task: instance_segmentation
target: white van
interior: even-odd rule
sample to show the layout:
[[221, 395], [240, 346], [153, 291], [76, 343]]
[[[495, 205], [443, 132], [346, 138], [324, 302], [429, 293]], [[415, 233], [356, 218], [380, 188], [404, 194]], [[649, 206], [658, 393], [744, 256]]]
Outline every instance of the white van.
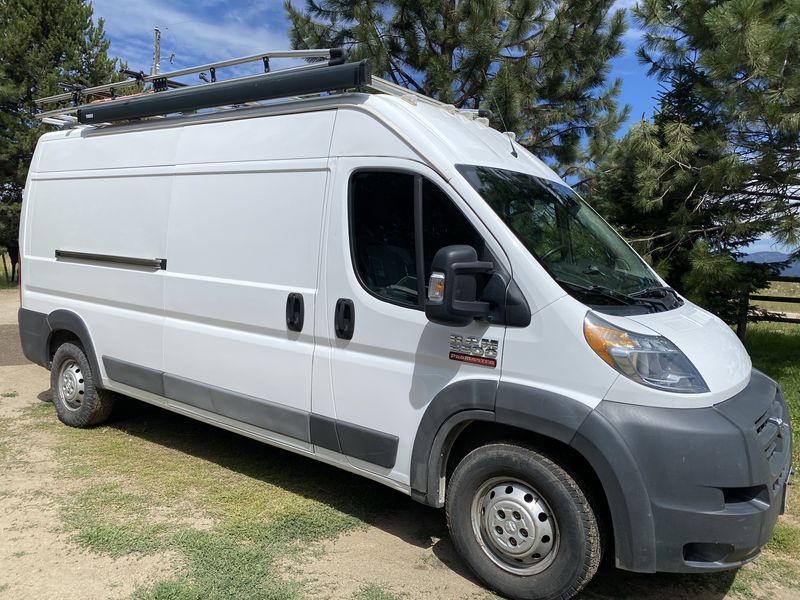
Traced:
[[477, 115], [408, 95], [345, 93], [198, 114], [75, 128], [43, 135], [36, 149], [25, 193], [21, 230], [22, 266], [20, 333], [26, 357], [50, 370], [55, 407], [62, 422], [77, 427], [97, 425], [108, 417], [117, 392], [370, 477], [433, 507], [446, 507], [451, 536], [464, 561], [486, 585], [512, 598], [569, 599], [592, 578], [605, 551], [621, 569], [639, 572], [707, 572], [736, 568], [755, 558], [783, 510], [792, 450], [788, 410], [776, 383], [754, 369], [744, 348], [728, 326], [674, 291], [544, 163]]

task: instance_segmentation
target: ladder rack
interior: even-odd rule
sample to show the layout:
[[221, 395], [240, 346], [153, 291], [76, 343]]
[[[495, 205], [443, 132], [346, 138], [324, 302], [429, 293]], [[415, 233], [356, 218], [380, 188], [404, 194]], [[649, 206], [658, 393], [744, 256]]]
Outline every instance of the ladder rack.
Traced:
[[[62, 84], [66, 92], [35, 100], [42, 111], [34, 116], [47, 124], [70, 127], [101, 124], [181, 113], [192, 113], [200, 109], [229, 110], [267, 100], [291, 99], [326, 93], [365, 88], [403, 98], [413, 103], [422, 102], [474, 117], [487, 117], [489, 111], [461, 110], [381, 78], [372, 76], [369, 60], [347, 64], [345, 50], [337, 49], [272, 51], [161, 73], [146, 75], [142, 72], [124, 71], [132, 77], [126, 80], [92, 87]], [[264, 70], [261, 74], [217, 80], [217, 69], [261, 61]], [[294, 58], [316, 60], [303, 65], [271, 71], [270, 58]], [[198, 73], [204, 84], [189, 85], [172, 79]], [[117, 95], [120, 90], [135, 86], [142, 90], [147, 83], [152, 83], [152, 89], [132, 95]], [[43, 110], [49, 105], [66, 102], [70, 104], [58, 108]]]

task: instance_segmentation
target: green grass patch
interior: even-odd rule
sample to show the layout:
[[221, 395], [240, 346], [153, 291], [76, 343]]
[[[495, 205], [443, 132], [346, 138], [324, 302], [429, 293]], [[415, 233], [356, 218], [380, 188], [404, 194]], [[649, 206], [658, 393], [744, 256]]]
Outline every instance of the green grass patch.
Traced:
[[17, 397], [18, 393], [15, 391], [10, 391], [8, 392], [3, 392], [0, 396], [0, 397], [7, 398], [13, 398]]
[[12, 459], [17, 454], [16, 450], [12, 444], [13, 436], [11, 430], [11, 421], [8, 419], [0, 419], [0, 462], [5, 466], [9, 466]]
[[387, 511], [386, 506], [396, 509], [408, 500], [378, 484], [308, 459], [137, 402], [122, 400], [118, 413], [109, 425], [87, 430], [69, 428], [58, 424], [51, 404], [36, 404], [25, 411], [35, 427], [57, 435], [57, 453], [63, 478], [83, 480], [84, 490], [71, 496], [70, 506], [63, 511], [64, 526], [76, 542], [93, 551], [116, 556], [135, 553], [148, 554], [169, 551], [182, 558], [176, 577], [137, 591], [137, 599], [247, 599], [304, 597], [301, 585], [283, 580], [274, 565], [307, 556], [319, 548], [319, 542], [368, 523]]
[[766, 547], [771, 550], [777, 553], [800, 559], [800, 528], [783, 521], [779, 521], [776, 525], [772, 538]]
[[373, 584], [368, 584], [359, 589], [352, 597], [353, 600], [400, 600], [400, 596], [383, 588], [383, 587]]
[[[790, 410], [794, 439], [800, 441], [800, 325], [762, 322], [748, 326], [746, 346], [755, 367], [774, 379], [779, 383]], [[793, 450], [795, 464], [800, 458], [800, 443], [795, 443]]]
[[770, 301], [753, 301], [751, 305], [771, 312], [782, 313], [800, 313], [800, 283], [790, 282], [771, 282], [767, 288], [757, 291], [756, 295], [777, 296], [797, 298], [797, 302], [790, 303]]
[[760, 600], [770, 600], [775, 597], [774, 592], [774, 586], [778, 585], [783, 589], [793, 590], [800, 589], [800, 570], [796, 561], [781, 557], [771, 552], [765, 552], [756, 560], [736, 572], [735, 579], [729, 590], [732, 595], [748, 598], [754, 598]]

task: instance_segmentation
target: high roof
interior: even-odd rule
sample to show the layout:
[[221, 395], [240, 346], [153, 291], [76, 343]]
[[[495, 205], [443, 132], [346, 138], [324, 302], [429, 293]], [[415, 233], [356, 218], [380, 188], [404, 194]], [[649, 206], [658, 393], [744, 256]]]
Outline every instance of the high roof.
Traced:
[[458, 164], [476, 164], [529, 173], [544, 178], [560, 181], [558, 177], [547, 165], [505, 134], [490, 127], [487, 120], [479, 117], [475, 111], [460, 111], [451, 106], [431, 102], [419, 101], [413, 96], [392, 96], [385, 94], [345, 93], [333, 95], [185, 115], [65, 129], [45, 134], [41, 141], [51, 141], [64, 138], [106, 136], [135, 131], [157, 130], [216, 122], [338, 109], [343, 110], [349, 109], [368, 112], [411, 146], [448, 180], [454, 173], [454, 166]]

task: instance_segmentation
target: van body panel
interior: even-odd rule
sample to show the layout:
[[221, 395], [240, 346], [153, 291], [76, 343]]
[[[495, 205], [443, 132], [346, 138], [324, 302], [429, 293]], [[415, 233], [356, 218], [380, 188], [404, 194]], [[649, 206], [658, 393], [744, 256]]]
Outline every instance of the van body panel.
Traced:
[[63, 172], [89, 170], [93, 171], [120, 168], [149, 168], [174, 165], [176, 149], [181, 130], [160, 129], [153, 131], [131, 131], [120, 133], [108, 134], [102, 130], [81, 128], [45, 134], [36, 149], [40, 154], [34, 165], [36, 173]]
[[[271, 161], [319, 158], [327, 159], [336, 111], [329, 110], [293, 115], [280, 115], [264, 118], [200, 124], [182, 128], [176, 158], [177, 164], [194, 164], [257, 161]], [[207, 142], [213, 138], [213, 145]]]
[[598, 357], [585, 342], [583, 335], [583, 321], [587, 308], [568, 296], [563, 296], [531, 316], [531, 325], [526, 328], [507, 328], [502, 382], [518, 386], [524, 386], [570, 398], [593, 409], [602, 399], [619, 375]]
[[[90, 332], [95, 345], [125, 360], [153, 368], [163, 368], [162, 346], [164, 290], [160, 269], [120, 265], [109, 262], [55, 258], [58, 250], [152, 260], [166, 257], [166, 219], [172, 179], [165, 176], [108, 176], [103, 170], [81, 171], [81, 177], [62, 177], [55, 174], [67, 174], [59, 164], [40, 180], [38, 172], [30, 173], [29, 186], [37, 201], [26, 203], [23, 230], [35, 223], [35, 230], [25, 230], [22, 251], [25, 261], [24, 306], [48, 314], [57, 309], [68, 309], [80, 315]], [[53, 165], [47, 149], [64, 143], [44, 143], [44, 164]]]
[[[261, 118], [235, 124], [248, 126], [230, 131], [221, 124], [205, 124], [187, 128], [187, 140], [181, 142], [179, 156], [182, 161], [193, 160], [207, 168], [176, 177], [171, 200], [167, 241], [170, 255], [169, 271], [165, 273], [166, 320], [164, 329], [165, 371], [171, 374], [304, 411], [311, 411], [311, 379], [320, 241], [327, 177], [327, 155], [335, 113], [328, 111], [304, 115], [285, 115], [267, 120]], [[286, 331], [286, 304], [289, 293], [303, 294], [305, 319], [302, 332]], [[238, 163], [218, 163], [225, 155], [215, 146], [207, 157], [197, 153], [204, 135], [222, 137], [222, 149], [239, 160], [249, 159], [247, 172], [237, 170]], [[309, 116], [317, 128], [313, 140], [291, 133], [304, 129]], [[281, 159], [254, 162], [261, 153]], [[246, 136], [248, 142], [235, 143]], [[237, 235], [224, 236], [230, 230]]]
[[425, 161], [424, 157], [405, 141], [378, 119], [374, 113], [362, 109], [342, 108], [337, 111], [335, 128], [330, 150], [330, 157], [361, 156], [380, 156], [403, 158], [418, 161]]

